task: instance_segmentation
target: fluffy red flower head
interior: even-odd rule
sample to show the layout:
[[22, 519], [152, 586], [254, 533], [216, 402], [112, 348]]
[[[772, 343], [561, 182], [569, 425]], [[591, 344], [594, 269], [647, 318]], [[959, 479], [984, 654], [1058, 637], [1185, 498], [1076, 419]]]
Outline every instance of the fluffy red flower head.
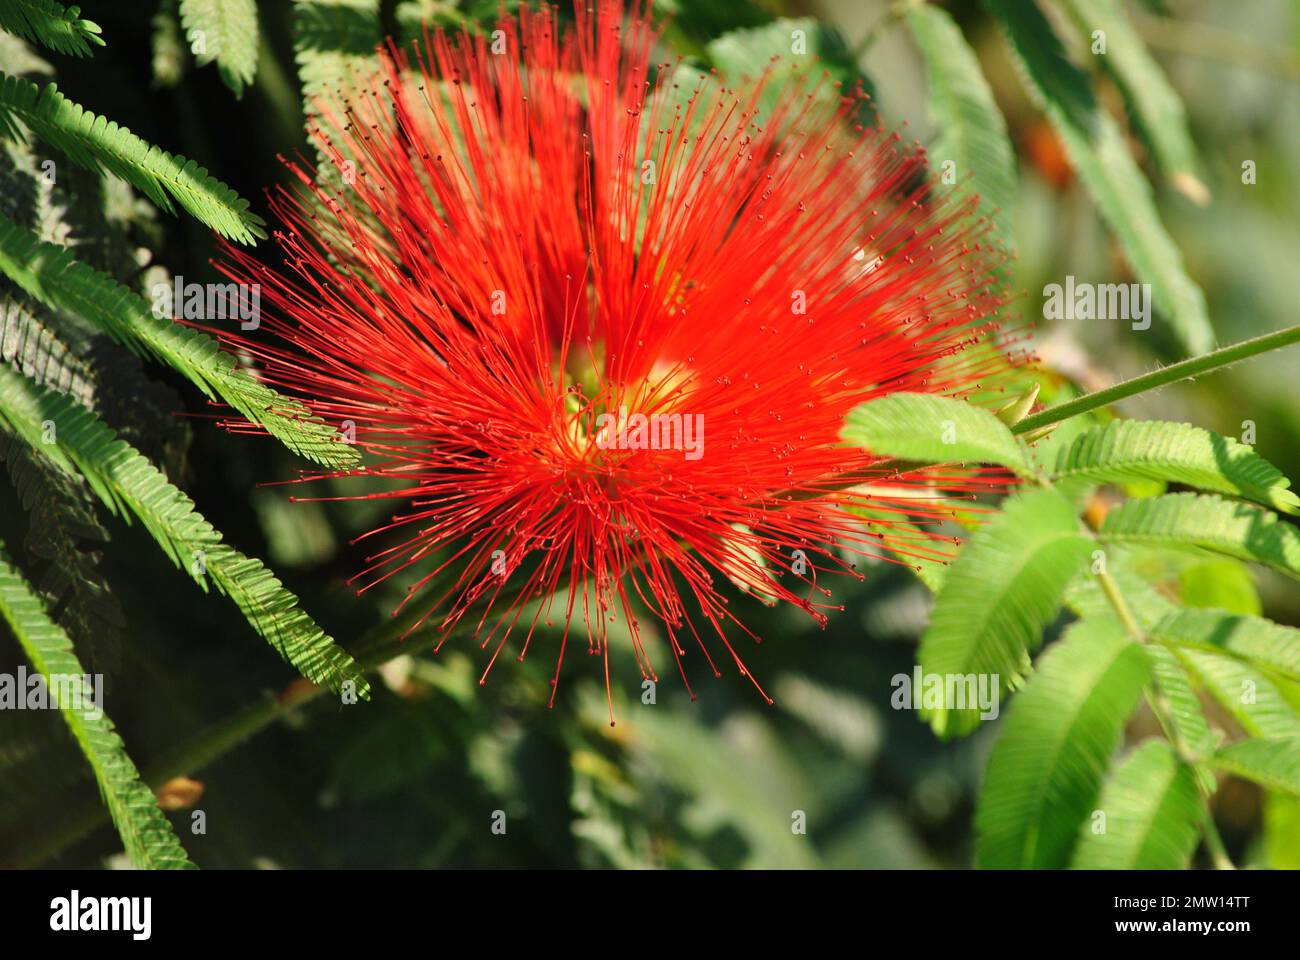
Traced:
[[574, 634], [608, 663], [608, 621], [624, 616], [643, 676], [656, 676], [635, 609], [651, 613], [685, 679], [693, 650], [712, 673], [728, 658], [748, 676], [733, 641], [748, 630], [729, 612], [727, 579], [769, 602], [793, 602], [824, 623], [828, 595], [817, 575], [853, 569], [843, 555], [926, 552], [916, 540], [892, 540], [890, 517], [926, 516], [924, 499], [869, 486], [884, 474], [870, 454], [840, 442], [842, 419], [855, 404], [898, 390], [961, 394], [1006, 361], [990, 341], [999, 304], [993, 281], [1001, 259], [980, 242], [985, 229], [972, 207], [933, 187], [921, 152], [859, 123], [863, 94], [840, 90], [816, 69], [774, 91], [771, 73], [737, 89], [651, 61], [656, 32], [646, 16], [605, 0], [592, 12], [579, 0], [574, 29], [564, 32], [550, 9], [503, 19], [492, 34], [429, 37], [412, 62], [392, 50], [382, 72], [348, 100], [321, 104], [315, 140], [333, 169], [319, 183], [295, 165], [302, 188], [274, 199], [288, 269], [273, 269], [235, 251], [226, 269], [233, 279], [260, 284], [268, 315], [256, 334], [225, 339], [257, 360], [265, 380], [308, 401], [318, 414], [349, 425], [370, 460], [361, 474], [401, 481], [382, 495], [405, 503], [382, 532], [389, 539], [357, 579], [362, 590], [402, 571], [423, 627], [444, 632], [469, 618], [492, 663], [507, 646], [522, 660], [541, 620], [562, 623], [554, 683]]

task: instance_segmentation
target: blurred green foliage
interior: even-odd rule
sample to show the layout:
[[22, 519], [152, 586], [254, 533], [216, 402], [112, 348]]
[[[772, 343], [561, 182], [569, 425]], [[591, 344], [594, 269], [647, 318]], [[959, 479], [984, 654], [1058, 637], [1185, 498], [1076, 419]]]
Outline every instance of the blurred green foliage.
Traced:
[[[309, 702], [194, 772], [203, 795], [171, 816], [191, 858], [201, 866], [970, 867], [974, 802], [997, 723], [962, 741], [940, 742], [916, 714], [890, 708], [891, 676], [911, 672], [932, 598], [907, 568], [876, 563], [862, 585], [847, 578], [830, 585], [844, 609], [821, 631], [800, 612], [733, 597], [765, 642], [746, 658], [777, 703], [769, 707], [742, 677], [699, 683], [692, 703], [665, 661], [653, 704], [646, 704], [627, 644], [615, 642], [615, 726], [610, 727], [599, 663], [569, 657], [554, 710], [545, 709], [558, 634], [543, 630], [527, 663], [501, 662], [481, 687], [482, 654], [467, 637], [389, 663], [370, 703]], [[1126, 5], [1140, 34], [1184, 101], [1211, 200], [1201, 208], [1165, 182], [1154, 193], [1161, 216], [1205, 296], [1221, 344], [1294, 323], [1300, 239], [1300, 11], [1286, 0], [1232, 4], [1154, 0]], [[57, 59], [61, 91], [153, 142], [196, 159], [247, 198], [284, 177], [275, 155], [303, 150], [289, 4], [262, 0], [257, 73], [236, 101], [215, 69], [197, 69], [177, 42], [176, 5], [164, 2], [153, 22], [131, 4], [83, 4], [108, 41], [91, 60]], [[291, 695], [294, 680], [231, 607], [202, 600], [140, 530], [114, 523], [99, 567], [121, 609], [121, 663], [109, 672], [109, 709], [135, 761], [145, 772], [166, 769], [170, 753], [244, 707]], [[1006, 121], [1019, 176], [1010, 218], [1018, 252], [1012, 310], [1044, 358], [1045, 400], [1057, 401], [1181, 355], [1173, 338], [1136, 336], [1123, 324], [1041, 321], [1041, 289], [1069, 274], [1100, 283], [1132, 280], [1120, 251], [1021, 82], [987, 12], [965, 0], [944, 5], [970, 42]], [[349, 541], [383, 513], [380, 504], [288, 504], [282, 487], [258, 484], [294, 475], [302, 464], [276, 444], [230, 435], [196, 418], [184, 428], [141, 425], [141, 441], [235, 546], [269, 562], [324, 628], [347, 647], [385, 625], [406, 587], [396, 582], [357, 598], [344, 581], [361, 563]], [[926, 110], [926, 68], [894, 4], [872, 0], [657, 0], [655, 11], [673, 15], [666, 42], [700, 66], [737, 41], [718, 39], [737, 29], [760, 31], [777, 17], [814, 17], [839, 39], [822, 47], [868, 78], [883, 122], [929, 143], [937, 133]], [[121, 850], [85, 764], [56, 713], [1, 712], [0, 721], [0, 864], [103, 865]], [[1133, 400], [1129, 416], [1189, 421], [1234, 437], [1253, 424], [1257, 450], [1291, 476], [1300, 476], [1300, 384], [1293, 351]], [[212, 281], [213, 237], [193, 219], [158, 218], [117, 188], [94, 198], [113, 232], [102, 268], [142, 290], [146, 266]], [[1184, 602], [1300, 623], [1300, 594], [1282, 577], [1215, 560], [1162, 569], [1151, 575]], [[1237, 862], [1300, 867], [1300, 806], [1240, 783], [1216, 796], [1217, 815]], [[133, 411], [107, 402], [104, 415], [123, 432], [152, 411], [209, 413], [181, 376], [151, 365], [151, 391]], [[488, 16], [496, 4], [423, 1], [380, 6], [384, 32]], [[14, 489], [0, 482], [0, 541], [22, 545], [29, 529]], [[23, 656], [10, 637], [0, 634], [0, 670], [12, 672]], [[1101, 76], [1100, 97], [1122, 117], [1120, 91]], [[6, 71], [39, 71], [6, 46]], [[206, 834], [190, 833], [191, 809], [206, 812]], [[1152, 167], [1137, 133], [1125, 128], [1141, 164]], [[1039, 449], [1047, 463], [1072, 426]], [[1259, 182], [1242, 184], [1244, 161], [1255, 162]]]

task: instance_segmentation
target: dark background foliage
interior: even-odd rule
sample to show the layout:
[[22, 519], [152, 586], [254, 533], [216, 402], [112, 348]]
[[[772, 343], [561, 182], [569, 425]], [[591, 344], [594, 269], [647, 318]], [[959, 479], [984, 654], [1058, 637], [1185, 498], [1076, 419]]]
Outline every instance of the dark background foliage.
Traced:
[[[912, 713], [890, 709], [891, 676], [910, 672], [931, 599], [907, 569], [882, 564], [833, 586], [845, 609], [822, 631], [795, 610], [769, 610], [740, 595], [733, 599], [766, 638], [749, 662], [777, 701], [768, 707], [743, 678], [701, 681], [692, 704], [666, 663], [654, 706], [641, 703], [640, 678], [625, 644], [613, 667], [619, 725], [608, 725], [599, 662], [570, 657], [553, 711], [545, 708], [552, 660], [502, 661], [482, 689], [476, 682], [485, 658], [468, 637], [450, 641], [438, 656], [404, 656], [386, 667], [371, 702], [346, 707], [327, 697], [294, 711], [191, 775], [203, 791], [170, 816], [199, 866], [969, 866], [974, 798], [995, 725], [966, 740], [942, 744]], [[1215, 201], [1201, 209], [1166, 189], [1160, 210], [1207, 295], [1219, 339], [1225, 343], [1293, 322], [1300, 243], [1300, 96], [1300, 17], [1289, 2], [1131, 4], [1150, 44], [1184, 98]], [[245, 706], [293, 695], [297, 682], [231, 606], [201, 595], [139, 529], [108, 519], [76, 529], [76, 550], [94, 559], [113, 599], [96, 608], [93, 662], [108, 674], [110, 713], [143, 771], [169, 769], [170, 752]], [[286, 488], [265, 483], [293, 477], [302, 465], [276, 443], [227, 434], [212, 423], [213, 412], [181, 378], [150, 364], [148, 389], [102, 398], [103, 417], [158, 461], [236, 547], [266, 560], [320, 623], [346, 646], [386, 625], [401, 584], [357, 598], [345, 582], [362, 558], [348, 542], [382, 511], [358, 504], [288, 504]], [[286, 177], [275, 156], [304, 150], [288, 1], [261, 0], [262, 51], [256, 83], [237, 101], [214, 70], [177, 58], [178, 82], [160, 85], [153, 52], [155, 2], [83, 3], [111, 43], [88, 60], [57, 57], [57, 82], [68, 97], [205, 166], [264, 211], [262, 189]], [[1066, 274], [1127, 280], [1124, 265], [1039, 113], [1025, 98], [990, 22], [976, 3], [945, 4], [976, 49], [1009, 124], [1020, 174], [1016, 199], [1018, 315], [1038, 314], [1042, 286]], [[0, 862], [81, 865], [110, 863], [122, 845], [101, 809], [94, 781], [56, 713], [0, 714]], [[889, 25], [855, 49], [891, 8], [868, 0], [677, 1], [668, 42], [699, 59], [712, 38], [782, 16], [817, 16], [845, 38], [841, 56], [872, 78], [885, 123], [928, 139], [923, 65], [906, 31]], [[1300, 475], [1300, 383], [1286, 354], [1142, 399], [1134, 413], [1189, 421], [1236, 436], [1247, 418], [1258, 424], [1258, 449], [1291, 476]], [[96, 196], [93, 176], [68, 191], [113, 210], [111, 236], [83, 235], [112, 273], [139, 286], [154, 264], [192, 280], [215, 280], [213, 236], [194, 219], [156, 214], [124, 197]], [[1050, 377], [1091, 387], [1175, 357], [1173, 346], [1102, 325], [1066, 324], [1036, 333]], [[1300, 866], [1300, 813], [1282, 800], [1266, 806], [1256, 788], [1233, 780], [1215, 798], [1227, 845], [1239, 862]], [[1246, 574], [1231, 602], [1260, 595], [1265, 613], [1282, 623], [1300, 623], [1300, 597], [1277, 578]], [[20, 509], [21, 476], [0, 483], [0, 540], [15, 546], [41, 536], [43, 516]], [[1258, 160], [1261, 182], [1250, 191], [1235, 187], [1242, 157]], [[0, 633], [0, 665], [11, 672], [24, 658], [13, 640]], [[116, 346], [88, 338], [105, 365], [134, 363]], [[191, 835], [191, 811], [205, 811], [207, 833]], [[462, 13], [485, 17], [494, 5], [468, 0]], [[808, 835], [791, 832], [792, 812], [806, 812]], [[1171, 590], [1203, 575], [1170, 570]], [[506, 835], [490, 831], [496, 810], [507, 814]], [[17, 552], [40, 568], [39, 542]], [[384, 4], [387, 27], [400, 29], [394, 4]], [[1161, 29], [1166, 13], [1190, 35]], [[556, 650], [554, 634], [535, 647]]]

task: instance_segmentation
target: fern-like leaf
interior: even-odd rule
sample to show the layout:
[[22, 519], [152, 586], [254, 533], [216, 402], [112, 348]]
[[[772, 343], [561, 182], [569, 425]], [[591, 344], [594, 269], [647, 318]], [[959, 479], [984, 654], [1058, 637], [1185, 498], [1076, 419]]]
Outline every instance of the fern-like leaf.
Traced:
[[[1128, 599], [1139, 625], [1146, 629], [1152, 626], [1162, 617], [1176, 611], [1179, 607], [1139, 574], [1138, 566], [1120, 547], [1112, 547], [1104, 552], [1106, 570], [1119, 588], [1121, 595]], [[1081, 618], [1112, 614], [1114, 607], [1101, 586], [1097, 573], [1090, 568], [1082, 571], [1068, 588], [1065, 599], [1068, 606]]]
[[60, 53], [81, 57], [89, 57], [92, 53], [92, 45], [105, 46], [100, 27], [92, 22], [81, 18], [79, 7], [65, 7], [56, 0], [0, 0], [0, 28], [30, 41], [37, 42]]
[[94, 393], [93, 375], [83, 358], [70, 349], [42, 318], [38, 317], [21, 298], [0, 292], [0, 361], [10, 365], [43, 386], [60, 393], [71, 395], [84, 406], [90, 406]]
[[296, 453], [325, 466], [343, 468], [360, 462], [356, 448], [344, 443], [335, 430], [316, 417], [300, 402], [282, 396], [238, 368], [234, 358], [211, 338], [197, 330], [154, 315], [150, 303], [126, 287], [73, 258], [71, 251], [38, 240], [35, 236], [0, 218], [0, 269], [32, 296], [52, 308], [78, 315], [124, 345], [146, 357], [164, 362], [188, 378], [209, 397], [220, 397], [251, 421], [259, 424]]
[[1198, 161], [1188, 128], [1186, 111], [1178, 94], [1169, 82], [1124, 11], [1120, 0], [1065, 0], [1064, 7], [1081, 30], [1089, 35], [1100, 29], [1106, 38], [1105, 54], [1096, 58], [1121, 88], [1136, 127], [1151, 152], [1158, 167], [1174, 187], [1196, 202], [1203, 204], [1209, 200], [1209, 191], [1196, 175]]
[[1193, 649], [1179, 649], [1176, 654], [1196, 679], [1236, 720], [1248, 735], [1266, 739], [1282, 739], [1300, 737], [1300, 715], [1273, 681], [1247, 664], [1235, 658]]
[[186, 39], [195, 54], [196, 63], [201, 66], [215, 61], [224, 82], [240, 98], [245, 86], [251, 84], [256, 74], [259, 39], [256, 0], [180, 0], [180, 15]]
[[[94, 771], [102, 795], [125, 846], [127, 854], [137, 868], [180, 869], [193, 867], [148, 787], [144, 783], [108, 717], [101, 712], [79, 709], [83, 704], [60, 703], [60, 711]], [[51, 677], [83, 678], [86, 673], [74, 654], [70, 639], [48, 616], [36, 594], [0, 548], [0, 613], [8, 623], [34, 666], [49, 681]]]
[[46, 564], [38, 582], [40, 594], [54, 620], [67, 632], [93, 673], [116, 673], [121, 658], [120, 637], [125, 624], [124, 615], [100, 569], [100, 549], [109, 535], [99, 522], [84, 482], [63, 472], [38, 451], [17, 438], [0, 433], [0, 461], [4, 462], [27, 519], [26, 553], [29, 573], [39, 564]]
[[[815, 99], [829, 102], [860, 87], [869, 95], [872, 90], [871, 82], [858, 67], [852, 50], [838, 30], [812, 17], [782, 17], [769, 22], [730, 30], [708, 42], [704, 51], [707, 59], [728, 83], [736, 83], [745, 78], [755, 79], [765, 74], [770, 78], [760, 99], [760, 105], [770, 116], [779, 99], [779, 91], [794, 84], [826, 76], [831, 82], [818, 86], [809, 82], [807, 93]], [[853, 117], [864, 122], [873, 122], [875, 109], [873, 100], [855, 102]], [[795, 52], [790, 40], [797, 35], [804, 37], [806, 50]]]
[[[929, 627], [922, 637], [918, 660], [925, 673], [944, 675], [992, 675], [998, 677], [1003, 690], [1015, 687], [1027, 671], [1029, 653], [1039, 647], [1042, 631], [1056, 616], [1065, 588], [1088, 556], [1091, 544], [1082, 531], [1071, 503], [1051, 491], [1037, 491], [1009, 498], [1002, 512], [978, 530], [964, 545], [942, 581]], [[933, 728], [941, 735], [970, 732], [977, 725], [978, 709], [940, 711], [930, 717]]]
[[1021, 443], [993, 413], [962, 400], [925, 394], [898, 392], [865, 402], [848, 412], [841, 434], [844, 441], [883, 457], [932, 463], [967, 461], [998, 463], [1026, 476], [1033, 476], [1033, 469]]
[[1141, 649], [1114, 618], [1079, 621], [1039, 660], [1034, 676], [1011, 705], [987, 767], [976, 816], [977, 843], [976, 860], [981, 867], [999, 869], [1059, 869], [1067, 864], [1085, 818], [1096, 808], [1097, 794], [1109, 759], [1149, 677], [1149, 667]]
[[1250, 504], [1225, 500], [1217, 496], [1182, 493], [1127, 501], [1108, 513], [1098, 534], [1102, 542], [1162, 546], [1213, 552], [1265, 565], [1300, 579], [1300, 530], [1281, 521], [1275, 514]]
[[[303, 93], [303, 108], [310, 131], [321, 101], [340, 101], [379, 70], [376, 51], [382, 37], [378, 0], [298, 0], [294, 9], [293, 29], [295, 56]], [[333, 169], [327, 155], [317, 148], [318, 166], [322, 175]]]
[[1105, 830], [1094, 830], [1091, 818], [1084, 823], [1071, 867], [1082, 869], [1185, 869], [1197, 842], [1197, 825], [1202, 810], [1193, 769], [1179, 760], [1167, 742], [1152, 739], [1135, 749], [1114, 772], [1103, 789], [1096, 809], [1105, 815]]
[[[1210, 728], [1201, 701], [1185, 663], [1174, 651], [1158, 644], [1153, 643], [1142, 647], [1151, 665], [1155, 684], [1154, 693], [1160, 700], [1172, 722], [1173, 732], [1194, 756], [1208, 755], [1216, 744], [1214, 732]], [[1213, 787], [1212, 782], [1206, 781], [1206, 787]]]
[[174, 472], [178, 472], [190, 438], [190, 422], [173, 414], [182, 404], [174, 390], [145, 376], [142, 360], [71, 314], [29, 309], [27, 298], [0, 296], [0, 358], [46, 388], [67, 395], [111, 425], [122, 437]]
[[1300, 739], [1273, 741], [1251, 739], [1231, 744], [1220, 749], [1210, 761], [1213, 766], [1223, 771], [1243, 777], [1268, 788], [1300, 796]]
[[16, 139], [21, 137], [20, 123], [68, 156], [74, 162], [95, 171], [108, 171], [136, 187], [164, 210], [175, 213], [175, 203], [226, 238], [252, 245], [257, 238], [265, 237], [264, 221], [249, 210], [249, 204], [195, 162], [150, 145], [127, 129], [105, 119], [66, 99], [52, 83], [42, 88], [34, 82], [0, 73], [0, 136]]
[[1300, 682], [1300, 629], [1281, 625], [1260, 617], [1232, 614], [1210, 609], [1177, 609], [1158, 619], [1149, 630], [1150, 639], [1166, 644], [1205, 650], [1237, 657], [1296, 682]]
[[1290, 490], [1291, 483], [1275, 466], [1257, 454], [1249, 446], [1189, 424], [1157, 421], [1115, 420], [1080, 436], [1058, 454], [1054, 478], [1058, 480], [1083, 480], [1095, 482], [1122, 482], [1136, 478], [1177, 482], [1207, 490], [1251, 499], [1289, 513], [1300, 513], [1300, 497]]
[[1035, 3], [1022, 0], [984, 0], [984, 5], [1003, 30], [1025, 86], [1056, 129], [1075, 169], [1122, 245], [1136, 275], [1150, 284], [1157, 308], [1168, 316], [1178, 337], [1191, 353], [1204, 353], [1213, 347], [1215, 336], [1209, 320], [1203, 292], [1188, 275], [1178, 249], [1159, 218], [1150, 187], [1133, 158], [1118, 123], [1098, 105], [1086, 75], [1068, 59], [1049, 21]]
[[367, 696], [369, 687], [361, 667], [300, 608], [297, 600], [260, 561], [247, 557], [223, 542], [221, 535], [197, 511], [192, 501], [141, 455], [94, 416], [62, 396], [46, 391], [7, 368], [0, 367], [0, 424], [39, 448], [68, 472], [79, 471], [110, 510], [126, 519], [137, 518], [170, 558], [206, 590], [209, 575], [219, 590], [232, 599], [253, 628], [305, 677], [339, 692], [347, 683], [361, 696]]
[[936, 163], [953, 162], [962, 188], [978, 194], [993, 227], [993, 238], [1005, 251], [1014, 252], [1014, 233], [1010, 220], [1015, 201], [1016, 173], [1015, 159], [1004, 121], [976, 57], [949, 14], [936, 6], [921, 4], [908, 9], [908, 23], [926, 64], [928, 88], [928, 109], [940, 132], [928, 152]]

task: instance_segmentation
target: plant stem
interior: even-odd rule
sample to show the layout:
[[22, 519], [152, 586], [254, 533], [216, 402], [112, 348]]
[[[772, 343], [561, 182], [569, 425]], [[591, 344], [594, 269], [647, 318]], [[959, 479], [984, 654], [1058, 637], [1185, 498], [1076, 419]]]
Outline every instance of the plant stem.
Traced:
[[1254, 338], [1164, 367], [1039, 412], [1023, 419], [1012, 428], [1013, 433], [1019, 434], [1062, 421], [1132, 396], [1182, 380], [1219, 369], [1244, 359], [1272, 350], [1300, 342], [1300, 324]]
[[[1149, 690], [1146, 694], [1147, 702], [1179, 759], [1194, 770], [1199, 760], [1183, 739], [1170, 713], [1167, 698], [1157, 690]], [[1127, 631], [1137, 643], [1146, 644], [1149, 638], [1138, 622], [1113, 576], [1104, 568], [1096, 574], [1102, 590]], [[1196, 776], [1196, 783], [1204, 801], [1202, 808], [1203, 834], [1206, 846], [1216, 869], [1231, 870], [1236, 869], [1228, 856], [1215, 822], [1210, 804], [1211, 796], [1205, 784]]]
[[1204, 838], [1216, 870], [1232, 870], [1236, 869], [1227, 853], [1226, 848], [1213, 817], [1212, 812], [1208, 804], [1203, 809]]
[[1096, 575], [1104, 593], [1127, 630], [1138, 642], [1146, 642], [1146, 636], [1119, 589], [1118, 585], [1109, 572], [1103, 569]]

